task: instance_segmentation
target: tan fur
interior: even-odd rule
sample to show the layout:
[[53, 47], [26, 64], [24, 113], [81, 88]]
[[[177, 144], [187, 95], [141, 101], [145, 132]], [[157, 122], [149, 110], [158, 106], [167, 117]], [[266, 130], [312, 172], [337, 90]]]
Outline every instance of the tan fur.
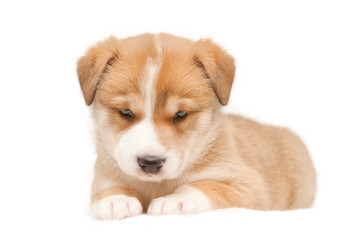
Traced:
[[[79, 79], [87, 105], [94, 103], [94, 114], [98, 157], [95, 169], [95, 177], [93, 187], [93, 201], [119, 193], [136, 197], [141, 201], [145, 211], [153, 199], [170, 194], [184, 184], [200, 189], [208, 197], [215, 208], [240, 207], [265, 210], [276, 209], [280, 210], [311, 207], [315, 195], [316, 187], [315, 171], [309, 155], [302, 141], [294, 134], [287, 129], [264, 125], [240, 116], [221, 114], [219, 104], [227, 105], [234, 76], [234, 61], [225, 51], [209, 40], [192, 41], [166, 34], [159, 34], [156, 39], [151, 33], [120, 40], [112, 37], [90, 49], [79, 61], [78, 68]], [[144, 95], [141, 91], [144, 65], [148, 59], [157, 57], [159, 42], [161, 46], [161, 59], [162, 63], [155, 86], [156, 100], [152, 119], [159, 142], [167, 149], [175, 149], [182, 157], [177, 177], [156, 182], [139, 180], [136, 176], [126, 175], [115, 161], [109, 149], [113, 149], [123, 134], [144, 119]], [[122, 109], [131, 109], [135, 116], [134, 122], [130, 122], [120, 117], [118, 111]], [[176, 123], [172, 118], [177, 111], [184, 111], [190, 113], [186, 119]]]
[[94, 195], [93, 198], [94, 201], [100, 200], [110, 196], [115, 195], [122, 194], [131, 197], [136, 197], [140, 202], [141, 200], [138, 194], [133, 190], [132, 189], [120, 186], [115, 186], [105, 189], [105, 190]]

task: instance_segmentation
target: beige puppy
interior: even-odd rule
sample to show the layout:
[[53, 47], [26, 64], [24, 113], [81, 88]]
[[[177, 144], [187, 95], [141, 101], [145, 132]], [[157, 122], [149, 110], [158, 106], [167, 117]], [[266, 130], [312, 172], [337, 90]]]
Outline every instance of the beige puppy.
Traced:
[[111, 37], [89, 49], [85, 55], [78, 61], [78, 75], [86, 103], [92, 107], [96, 136], [97, 157], [92, 193], [92, 211], [97, 219], [120, 219], [146, 212], [153, 215], [164, 214], [192, 213], [221, 208], [237, 207], [264, 210], [306, 208], [312, 205], [316, 189], [315, 169], [304, 145], [298, 137], [287, 129], [263, 125], [239, 116], [223, 114], [220, 110], [221, 105], [227, 105], [234, 76], [235, 67], [233, 58], [217, 45], [209, 40], [194, 41], [166, 34], [144, 34], [126, 39]]

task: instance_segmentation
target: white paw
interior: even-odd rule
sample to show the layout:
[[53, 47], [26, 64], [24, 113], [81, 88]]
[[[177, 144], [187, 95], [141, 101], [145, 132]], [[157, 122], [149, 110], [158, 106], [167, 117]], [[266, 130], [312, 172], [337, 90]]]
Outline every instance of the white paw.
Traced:
[[114, 195], [105, 198], [101, 200], [94, 202], [91, 207], [95, 218], [102, 220], [118, 220], [142, 214], [142, 208], [141, 204], [136, 197], [130, 197], [123, 195]]
[[163, 197], [155, 199], [152, 201], [148, 209], [147, 213], [152, 215], [171, 214], [182, 214], [195, 213], [196, 207], [196, 205], [194, 201], [182, 199], [175, 197], [167, 196], [169, 197]]
[[173, 194], [152, 200], [148, 209], [147, 213], [152, 215], [171, 214], [183, 214], [196, 213], [212, 209], [212, 206], [207, 196], [196, 188], [190, 186], [184, 185], [175, 191]]

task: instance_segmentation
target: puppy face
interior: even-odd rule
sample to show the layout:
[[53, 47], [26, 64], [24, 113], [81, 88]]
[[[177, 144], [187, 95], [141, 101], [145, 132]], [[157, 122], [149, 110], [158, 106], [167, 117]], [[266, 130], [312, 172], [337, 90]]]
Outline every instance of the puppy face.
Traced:
[[202, 40], [195, 42], [165, 34], [157, 35], [148, 34], [121, 40], [111, 38], [90, 49], [87, 54], [78, 61], [78, 74], [87, 105], [94, 103], [93, 107], [98, 146], [108, 154], [110, 161], [114, 161], [125, 174], [147, 181], [159, 181], [178, 177], [195, 163], [198, 157], [216, 133], [216, 119], [218, 115], [219, 102], [224, 105], [227, 103], [234, 73], [233, 59], [217, 46], [207, 40]]

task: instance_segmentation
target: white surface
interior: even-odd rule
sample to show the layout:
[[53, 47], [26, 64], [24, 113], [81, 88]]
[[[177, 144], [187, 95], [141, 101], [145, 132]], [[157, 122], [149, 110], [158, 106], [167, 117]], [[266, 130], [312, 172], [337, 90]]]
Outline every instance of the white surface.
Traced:
[[[360, 146], [360, 10], [358, 1], [195, 1], [112, 1], [75, 1], [1, 1], [0, 6], [0, 179], [0, 239], [129, 239], [138, 236], [151, 239], [206, 239], [213, 237], [220, 239], [318, 239], [328, 237], [343, 239], [360, 239], [358, 225], [360, 209], [359, 178]], [[76, 75], [76, 61], [91, 44], [111, 34], [121, 37], [146, 32], [165, 31], [193, 38], [209, 36], [224, 46], [237, 60], [236, 78], [228, 111], [240, 113], [267, 123], [287, 126], [299, 133], [308, 145], [318, 172], [318, 194], [314, 209], [288, 212], [261, 212], [233, 209], [188, 216], [140, 216], [120, 222], [100, 222], [91, 220], [86, 213], [93, 164], [95, 159], [88, 111], [83, 100]]]

